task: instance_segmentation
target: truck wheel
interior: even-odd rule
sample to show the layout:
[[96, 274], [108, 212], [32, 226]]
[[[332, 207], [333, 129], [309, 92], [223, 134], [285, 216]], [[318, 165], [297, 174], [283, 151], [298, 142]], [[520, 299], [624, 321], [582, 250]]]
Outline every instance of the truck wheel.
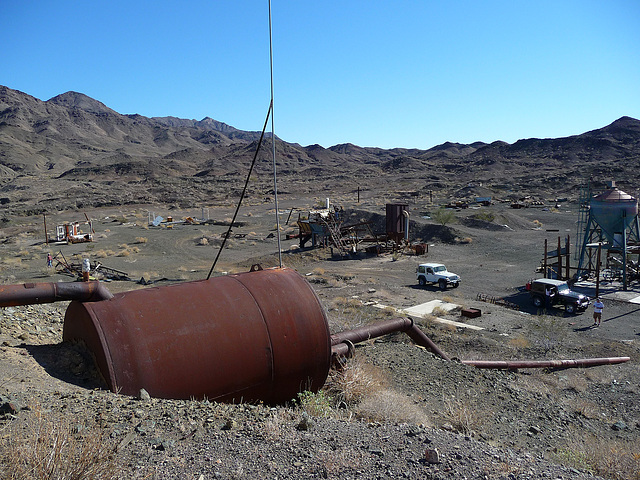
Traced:
[[447, 284], [446, 280], [442, 279], [440, 279], [438, 283], [441, 290], [446, 290]]
[[532, 301], [533, 305], [538, 308], [542, 307], [544, 304], [544, 303], [543, 299], [539, 296], [533, 296]]
[[426, 281], [424, 277], [419, 277], [418, 282], [420, 286], [424, 287], [426, 285]]
[[459, 287], [460, 283], [457, 283], [453, 284], [453, 287], [455, 288]]
[[566, 312], [570, 314], [576, 313], [575, 312], [575, 305], [573, 304], [566, 304], [565, 307]]

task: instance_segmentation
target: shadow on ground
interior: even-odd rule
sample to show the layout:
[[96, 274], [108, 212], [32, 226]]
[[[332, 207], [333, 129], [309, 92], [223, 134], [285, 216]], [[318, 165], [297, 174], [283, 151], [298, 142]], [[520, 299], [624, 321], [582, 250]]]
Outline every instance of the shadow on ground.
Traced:
[[108, 389], [95, 365], [92, 355], [81, 343], [64, 342], [58, 344], [36, 345], [21, 345], [50, 376], [67, 383], [88, 389]]

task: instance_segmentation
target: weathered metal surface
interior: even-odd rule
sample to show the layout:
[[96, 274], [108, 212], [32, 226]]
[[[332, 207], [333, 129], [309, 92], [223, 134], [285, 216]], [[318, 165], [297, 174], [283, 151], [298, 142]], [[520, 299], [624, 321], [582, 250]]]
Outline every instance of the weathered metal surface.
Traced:
[[557, 360], [534, 360], [494, 361], [472, 360], [461, 361], [464, 364], [471, 365], [478, 368], [499, 369], [541, 368], [567, 368], [586, 367], [624, 363], [630, 360], [630, 357], [607, 357], [605, 358], [573, 359]]
[[398, 240], [402, 238], [405, 232], [405, 221], [404, 212], [408, 206], [407, 204], [386, 204], [386, 233], [391, 237]]
[[302, 390], [317, 390], [324, 384], [330, 367], [331, 357], [327, 319], [316, 295], [308, 283], [292, 269], [275, 268], [213, 278], [206, 280], [115, 294], [111, 300], [93, 303], [71, 302], [66, 313], [63, 336], [64, 340], [83, 340], [95, 356], [98, 366], [112, 391], [137, 396], [142, 387], [153, 397], [182, 399], [201, 398], [222, 401], [246, 401], [257, 400], [273, 403], [289, 400]]
[[0, 307], [39, 304], [49, 303], [72, 300], [92, 302], [109, 299], [113, 296], [104, 285], [99, 282], [93, 281], [87, 282], [69, 282], [47, 283], [29, 283], [13, 285], [0, 285]]
[[595, 221], [601, 228], [605, 236], [611, 243], [615, 243], [615, 234], [623, 232], [634, 222], [638, 213], [638, 200], [630, 195], [614, 187], [591, 199], [590, 204], [590, 213]]
[[349, 345], [366, 341], [371, 339], [398, 332], [406, 332], [415, 343], [429, 350], [445, 360], [450, 360], [448, 356], [415, 325], [412, 319], [405, 317], [403, 318], [396, 318], [365, 326], [331, 335], [332, 355], [337, 356], [343, 356], [348, 354], [350, 350]]

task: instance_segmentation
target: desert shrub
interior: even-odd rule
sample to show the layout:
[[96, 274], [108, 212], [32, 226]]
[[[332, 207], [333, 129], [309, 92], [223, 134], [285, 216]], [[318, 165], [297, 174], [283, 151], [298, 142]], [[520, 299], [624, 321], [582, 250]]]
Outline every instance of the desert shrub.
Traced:
[[75, 417], [73, 425], [65, 418], [57, 418], [36, 410], [34, 417], [14, 421], [9, 427], [10, 433], [0, 436], [0, 477], [21, 480], [106, 480], [123, 478], [123, 473], [117, 464], [113, 446], [96, 425], [79, 425]]
[[488, 222], [493, 222], [495, 219], [495, 214], [491, 212], [487, 211], [483, 211], [473, 215], [473, 218], [483, 221]]
[[441, 207], [432, 214], [432, 218], [438, 223], [443, 226], [445, 226], [450, 223], [454, 221], [456, 217], [454, 211], [443, 207]]
[[323, 389], [317, 392], [305, 391], [298, 393], [298, 403], [300, 408], [305, 412], [311, 416], [322, 417], [330, 417], [333, 411], [332, 406], [333, 400]]
[[140, 236], [135, 238], [135, 242], [139, 244], [143, 244], [148, 242], [148, 241], [147, 237], [140, 237]]
[[209, 239], [208, 241], [207, 237], [203, 236], [204, 237], [201, 237], [197, 243], [198, 245], [205, 246], [209, 244]]
[[533, 220], [534, 228], [542, 228], [543, 225], [542, 222], [536, 219], [537, 220]]
[[465, 244], [469, 244], [473, 242], [473, 239], [470, 237], [465, 237], [461, 239], [460, 238], [460, 243]]

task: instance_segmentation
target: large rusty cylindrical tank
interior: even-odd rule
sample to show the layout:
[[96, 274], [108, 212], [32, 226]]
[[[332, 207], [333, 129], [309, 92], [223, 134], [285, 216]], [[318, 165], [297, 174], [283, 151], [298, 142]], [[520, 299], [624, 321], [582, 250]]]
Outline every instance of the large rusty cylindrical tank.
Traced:
[[111, 299], [97, 302], [71, 302], [65, 315], [63, 340], [82, 340], [94, 355], [98, 367], [112, 391], [135, 396], [144, 388], [152, 397], [180, 399], [196, 398], [223, 401], [263, 401], [269, 403], [279, 403], [296, 397], [297, 393], [304, 390], [316, 391], [323, 386], [329, 371], [331, 359], [330, 335], [325, 312], [310, 285], [296, 271], [286, 268], [273, 268], [168, 286], [117, 293]]

